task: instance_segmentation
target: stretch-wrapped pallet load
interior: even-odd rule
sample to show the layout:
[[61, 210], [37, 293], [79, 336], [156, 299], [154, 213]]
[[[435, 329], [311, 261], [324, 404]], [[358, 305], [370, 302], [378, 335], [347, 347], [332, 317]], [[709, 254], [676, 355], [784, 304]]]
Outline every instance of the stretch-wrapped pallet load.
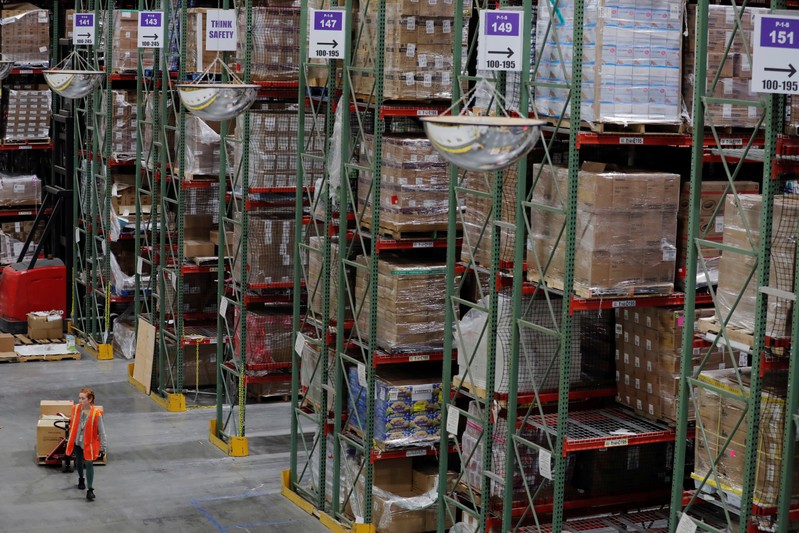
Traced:
[[[250, 215], [249, 220], [246, 263], [249, 268], [248, 281], [251, 286], [280, 283], [293, 283], [294, 277], [294, 257], [295, 223], [293, 218], [276, 218], [266, 215]], [[240, 284], [241, 256], [240, 252], [236, 256], [233, 268], [233, 280]], [[234, 227], [234, 242], [239, 242], [242, 237], [241, 225], [237, 223]]]
[[[251, 109], [249, 115], [250, 127], [249, 174], [249, 187], [257, 193], [259, 189], [292, 188], [297, 186], [297, 139], [299, 127], [298, 110], [296, 104], [264, 104]], [[313, 160], [307, 158], [304, 162], [303, 186], [309, 187], [322, 176], [324, 168], [324, 125], [309, 112], [305, 115], [304, 128], [304, 137], [306, 141], [305, 153], [320, 158]], [[239, 115], [236, 124], [236, 139], [233, 150], [233, 158], [234, 168], [239, 168], [243, 153], [244, 115]]]
[[[220, 152], [221, 148], [220, 123], [216, 122], [207, 122], [196, 116], [187, 114], [185, 118], [185, 134], [186, 138], [185, 149], [185, 166], [184, 175], [207, 175], [218, 176], [220, 169]], [[178, 133], [175, 138], [180, 138]], [[233, 171], [229, 167], [228, 172]]]
[[[732, 192], [728, 181], [703, 181], [701, 185], [699, 224], [693, 236], [709, 241], [722, 243], [723, 238], [725, 197]], [[685, 182], [682, 186], [678, 216], [677, 261], [677, 276], [674, 284], [680, 289], [684, 289], [687, 263], [687, 252], [693, 241], [689, 239], [688, 228], [690, 213], [690, 182]], [[718, 281], [718, 272], [720, 257], [723, 253], [719, 248], [703, 247], [701, 251], [702, 261], [698, 256], [697, 265], [697, 286], [716, 285]], [[735, 190], [740, 194], [756, 194], [760, 191], [758, 183], [750, 181], [736, 181]], [[708, 272], [703, 271], [703, 263]]]
[[[387, 135], [383, 139], [381, 164], [380, 233], [385, 230], [389, 233], [445, 231], [448, 226], [448, 199], [449, 165], [436, 151], [426, 137], [404, 137]], [[359, 173], [358, 186], [358, 211], [363, 212], [361, 224], [373, 228], [373, 207], [372, 203], [373, 177], [372, 172], [364, 171]], [[361, 146], [360, 160], [362, 165], [369, 167], [373, 158], [373, 135], [366, 135]]]
[[[589, 0], [584, 5], [583, 71], [581, 119], [590, 123], [635, 124], [679, 124], [682, 119], [680, 79], [684, 0], [654, 0], [646, 2], [612, 2], [608, 0]], [[536, 51], [541, 60], [535, 81], [553, 83], [570, 83], [574, 52], [572, 40], [575, 2], [571, 0], [558, 2], [555, 15], [557, 19], [549, 30], [551, 2], [543, 0], [539, 2], [536, 34], [539, 38]], [[564, 113], [569, 89], [536, 86], [535, 105], [540, 116], [570, 118], [570, 107]]]
[[[755, 16], [759, 13], [768, 13], [768, 9], [747, 7], [742, 11], [741, 7], [718, 5], [710, 5], [708, 14], [707, 51], [707, 81], [706, 86], [707, 96], [742, 101], [764, 101], [764, 95], [752, 91], [750, 87], [752, 75], [752, 69], [748, 55], [752, 49], [752, 38]], [[759, 107], [714, 103], [707, 103], [705, 116], [706, 126], [752, 128], [757, 126], [763, 110]], [[695, 56], [697, 44], [697, 5], [689, 5], [688, 10], [688, 25], [686, 51], [683, 57], [683, 94], [687, 111], [692, 114], [693, 96], [695, 84]], [[736, 30], [738, 14], [740, 18], [740, 30]], [[711, 92], [712, 85], [717, 76], [719, 81]], [[733, 40], [725, 54], [730, 38], [734, 34]]]
[[[750, 333], [754, 332], [757, 290], [757, 273], [750, 275], [757, 262], [756, 256], [760, 245], [760, 225], [762, 197], [756, 194], [738, 195], [727, 195], [724, 214], [723, 244], [754, 253], [755, 256], [729, 252], [725, 252], [721, 257], [719, 272], [718, 298], [719, 320], [723, 322], [728, 320], [727, 325]], [[793, 293], [795, 270], [796, 228], [799, 223], [799, 194], [775, 195], [773, 207], [770, 258], [769, 287]], [[769, 295], [766, 328], [766, 335], [775, 338], [790, 337], [792, 303], [788, 300]]]
[[42, 198], [41, 193], [41, 181], [36, 175], [19, 175], [13, 176], [0, 173], [0, 207], [35, 206], [41, 203]]
[[[440, 433], [442, 389], [440, 380], [419, 376], [418, 370], [396, 368], [392, 370], [380, 369], [376, 377], [374, 420], [374, 439], [383, 447], [428, 446], [439, 441]], [[368, 401], [363, 373], [356, 365], [348, 368], [348, 424], [357, 431], [363, 432], [366, 425], [366, 413]]]
[[322, 407], [322, 366], [320, 361], [321, 355], [320, 346], [307, 342], [303, 344], [301, 353], [300, 376], [300, 384], [304, 391], [304, 401], [308, 402], [314, 406], [318, 412], [332, 409], [335, 398], [335, 350], [327, 349], [327, 357], [328, 379], [325, 385], [328, 393], [326, 406]]
[[377, 283], [377, 346], [389, 352], [400, 351], [410, 351], [439, 350], [443, 347], [446, 285], [446, 266], [442, 261], [424, 260], [382, 253], [378, 261], [378, 278], [370, 281], [366, 256], [358, 256], [356, 261], [365, 267], [356, 270], [355, 299], [360, 310], [357, 318], [360, 335], [365, 339], [370, 333], [370, 319], [371, 283]]
[[[212, 225], [211, 229], [218, 229], [217, 226], [219, 218], [219, 181], [214, 181], [210, 185], [201, 187], [186, 187], [184, 191], [185, 210], [183, 215], [206, 215], [210, 218]], [[205, 239], [209, 238], [209, 232], [202, 236]], [[208, 184], [207, 180], [204, 184]]]
[[[217, 57], [217, 51], [207, 50], [205, 40], [208, 8], [187, 8], [186, 45], [186, 56], [188, 60], [186, 63], [186, 71], [189, 73], [203, 73]], [[220, 73], [223, 68], [220, 62], [216, 69], [216, 73]], [[239, 40], [243, 39], [243, 35], [240, 35]]]
[[50, 33], [50, 12], [29, 3], [18, 3], [16, 4], [4, 4], [0, 13], [0, 25], [3, 29], [0, 33], [0, 45], [3, 61], [13, 61], [17, 66], [38, 67], [49, 67], [51, 38]]
[[[113, 37], [112, 68], [113, 72], [122, 73], [129, 73], [136, 72], [139, 64], [138, 31], [138, 12], [131, 10], [113, 10]], [[154, 64], [154, 53], [150, 50], [143, 50], [141, 61], [141, 69], [152, 69]]]
[[[451, 73], [453, 58], [454, 3], [441, 0], [422, 0], [414, 2], [392, 0], [386, 3], [385, 23], [383, 85], [383, 98], [393, 100], [434, 100], [451, 98]], [[362, 9], [357, 16], [357, 23], [362, 29], [362, 34], [353, 53], [353, 66], [358, 67], [373, 67], [376, 59], [378, 16], [375, 11]], [[374, 73], [357, 71], [352, 73], [354, 90], [358, 97], [366, 99], [373, 97]], [[468, 33], [464, 30], [461, 43], [456, 45], [463, 46], [467, 43]], [[468, 27], [468, 15], [464, 16], [464, 27]]]
[[32, 141], [48, 142], [50, 135], [52, 92], [44, 85], [42, 90], [25, 90], [12, 88], [8, 90], [6, 116], [3, 131], [3, 141], [11, 144]]
[[[461, 260], [465, 262], [472, 260], [479, 266], [488, 267], [491, 263], [491, 258], [494, 229], [488, 221], [494, 216], [492, 213], [493, 203], [491, 198], [479, 194], [465, 193], [461, 195], [464, 204], [463, 215], [464, 243], [461, 249]], [[508, 224], [499, 227], [500, 243], [500, 261], [509, 267], [514, 258], [516, 213], [517, 167], [514, 165], [501, 171], [501, 178], [503, 183], [502, 196], [501, 221]], [[468, 172], [463, 179], [463, 187], [481, 193], [491, 194], [493, 187], [494, 173], [484, 173]]]
[[[680, 176], [675, 174], [616, 168], [604, 164], [585, 162], [579, 174], [574, 272], [574, 290], [583, 297], [650, 295], [667, 295], [673, 292], [676, 255], [675, 245]], [[541, 282], [541, 269], [552, 259], [543, 281], [556, 288], [562, 288], [565, 264], [565, 237], [560, 238], [565, 216], [550, 210], [532, 208], [527, 260], [529, 280]], [[539, 182], [534, 191], [534, 203], [560, 208], [566, 196], [567, 168], [546, 166], [541, 171]], [[535, 164], [534, 173], [538, 172], [540, 166]]]
[[137, 95], [135, 90], [111, 90], [110, 103], [104, 92], [103, 99], [103, 118], [100, 133], [101, 144], [105, 142], [105, 133], [108, 126], [105, 122], [106, 106], [110, 105], [112, 114], [111, 123], [111, 154], [114, 159], [128, 161], [134, 159], [137, 151], [137, 126], [138, 122], [137, 107]]
[[[522, 394], [557, 389], [559, 381], [559, 359], [553, 354], [559, 354], [559, 343], [556, 337], [523, 326], [520, 330], [518, 362], [518, 393]], [[488, 314], [477, 308], [473, 308], [464, 315], [455, 331], [455, 343], [458, 355], [459, 374], [457, 378], [471, 390], [485, 390], [488, 386], [486, 380], [488, 356], [486, 325]], [[498, 297], [498, 318], [495, 361], [496, 361], [494, 389], [497, 393], [509, 393], [510, 366], [513, 355], [511, 351], [512, 321], [513, 310], [511, 298], [501, 293]], [[524, 296], [522, 304], [522, 319], [556, 331], [560, 330], [560, 313], [551, 314], [547, 300]], [[581, 358], [580, 341], [582, 316], [576, 315], [572, 333], [572, 348], [569, 377], [570, 383], [578, 383], [581, 378]], [[554, 297], [552, 304], [555, 308], [561, 304], [559, 299]], [[487, 298], [479, 303], [487, 307], [489, 302]]]
[[[307, 269], [309, 284], [306, 288], [308, 293], [308, 304], [310, 308], [317, 316], [317, 320], [322, 320], [323, 305], [323, 256], [321, 251], [324, 244], [324, 237], [309, 237], [309, 247], [320, 252], [308, 253], [308, 265]], [[338, 274], [340, 266], [340, 248], [338, 242], [331, 242], [330, 265], [327, 277], [330, 281], [329, 288], [329, 320], [334, 324], [337, 319], [339, 296]], [[355, 284], [355, 270], [351, 267], [345, 265], [345, 276], [348, 280], [344, 287], [344, 291], [350, 291]], [[351, 298], [345, 296], [344, 300], [345, 310], [345, 320], [352, 320]]]
[[[276, 82], [297, 80], [299, 75], [300, 13], [299, 7], [283, 6], [279, 7], [253, 7], [251, 30], [252, 41], [251, 58], [251, 80]], [[247, 31], [246, 11], [241, 9], [238, 16], [239, 32], [238, 48], [236, 52], [237, 71], [242, 71], [244, 62], [246, 42], [244, 38]]]
[[[217, 273], [206, 273], [184, 275], [182, 288], [177, 286], [177, 277], [167, 272], [165, 286], [167, 295], [166, 300], [168, 308], [173, 312], [181, 312], [185, 314], [195, 314], [212, 315], [216, 314], [218, 307], [216, 295], [217, 291]], [[176, 290], [181, 290], [183, 300], [182, 309], [177, 310], [177, 295]]]
[[[156, 164], [155, 158], [159, 156], [159, 150], [175, 146], [176, 128], [176, 114], [173, 108], [173, 99], [169, 95], [166, 100], [166, 112], [161, 114], [161, 109], [154, 109], [155, 101], [151, 92], [144, 97], [144, 121], [142, 125], [142, 162], [153, 169]], [[156, 120], [156, 115], [160, 116], [158, 126], [154, 133], [154, 124]], [[164, 101], [160, 98], [158, 105], [163, 105]], [[156, 146], [156, 142], [162, 146]]]
[[[280, 373], [284, 373], [290, 369], [293, 348], [291, 331], [292, 317], [291, 313], [269, 310], [258, 310], [252, 309], [246, 311], [246, 361], [255, 376]], [[240, 329], [236, 328], [234, 343], [237, 355], [240, 355], [241, 345]], [[235, 311], [238, 321], [240, 312], [238, 306]]]
[[[707, 383], [710, 387], [697, 387], [696, 400], [701, 427], [697, 425], [695, 451], [695, 467], [691, 477], [700, 482], [708, 476], [707, 483], [732, 495], [741, 496], [744, 479], [748, 425], [747, 405], [750, 393], [751, 368], [740, 369], [743, 388], [736, 377], [736, 369], [705, 371], [698, 376], [700, 381]], [[799, 460], [799, 449], [795, 450], [793, 457], [785, 457], [787, 452], [782, 448], [785, 425], [792, 423], [789, 413], [786, 417], [784, 373], [781, 383], [768, 383], [775, 378], [765, 380], [760, 399], [760, 423], [758, 428], [753, 503], [760, 507], [776, 507], [779, 499], [783, 460], [795, 461]], [[799, 492], [799, 471], [794, 468], [790, 504], [795, 506]], [[722, 395], [711, 387], [718, 387], [726, 392]]]
[[[682, 361], [682, 339], [685, 320], [683, 310], [648, 308], [616, 310], [616, 366], [617, 400], [642, 415], [652, 419], [674, 422], [678, 421], [677, 402], [679, 395], [680, 374]], [[731, 361], [726, 361], [724, 351], [716, 347], [708, 356], [709, 342], [695, 338], [692, 350], [692, 368], [697, 368], [704, 360], [704, 368], [716, 370], [734, 366]], [[713, 316], [713, 310], [696, 309], [697, 318]], [[690, 420], [694, 420], [694, 408], [692, 402], [688, 407]]]

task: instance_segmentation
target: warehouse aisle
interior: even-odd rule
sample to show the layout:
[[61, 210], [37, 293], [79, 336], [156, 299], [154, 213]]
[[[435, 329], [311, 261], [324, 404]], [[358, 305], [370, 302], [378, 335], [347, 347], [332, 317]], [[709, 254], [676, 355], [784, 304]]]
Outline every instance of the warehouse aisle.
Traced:
[[[88, 357], [81, 361], [5, 364], [0, 369], [0, 398], [5, 413], [0, 418], [0, 467], [3, 481], [0, 486], [0, 528], [4, 532], [74, 532], [198, 531], [303, 532], [327, 531], [318, 521], [287, 502], [280, 494], [280, 472], [288, 466], [290, 445], [289, 409], [286, 403], [248, 405], [248, 434], [250, 438], [250, 457], [229, 458], [207, 441], [208, 421], [214, 414], [209, 408], [180, 413], [167, 413], [127, 383], [127, 360], [97, 361]], [[92, 386], [106, 411], [106, 424], [109, 440], [109, 465], [96, 467], [95, 480], [96, 501], [90, 504], [76, 487], [77, 474], [62, 474], [59, 469], [36, 466], [34, 457], [35, 431], [40, 399], [74, 399], [82, 386]]]

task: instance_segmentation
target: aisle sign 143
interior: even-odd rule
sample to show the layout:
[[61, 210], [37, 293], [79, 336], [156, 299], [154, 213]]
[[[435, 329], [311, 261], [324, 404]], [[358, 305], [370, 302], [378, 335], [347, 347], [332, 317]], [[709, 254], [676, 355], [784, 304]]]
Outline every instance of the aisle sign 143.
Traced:
[[755, 30], [753, 34], [753, 57], [751, 91], [763, 93], [799, 94], [799, 23], [799, 16], [783, 14], [758, 13], [755, 17]]

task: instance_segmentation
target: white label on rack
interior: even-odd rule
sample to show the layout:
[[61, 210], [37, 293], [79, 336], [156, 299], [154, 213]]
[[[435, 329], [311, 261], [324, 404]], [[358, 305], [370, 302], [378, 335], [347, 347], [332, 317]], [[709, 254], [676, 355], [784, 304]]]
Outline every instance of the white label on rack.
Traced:
[[409, 362], [414, 362], [427, 361], [431, 360], [429, 355], [413, 355], [408, 358]]
[[357, 372], [358, 382], [360, 386], [365, 387], [367, 386], [366, 372], [366, 368], [364, 364], [360, 363], [357, 366]]
[[697, 526], [691, 518], [687, 514], [683, 514], [679, 522], [675, 533], [695, 533], [697, 530]]
[[143, 273], [143, 258], [141, 257], [137, 257], [137, 261], [136, 272], [137, 274], [142, 275]]
[[715, 219], [715, 232], [718, 233], [722, 233], [724, 229], [724, 217], [722, 216], [717, 216]]
[[423, 241], [419, 242], [414, 242], [412, 245], [413, 248], [433, 248], [434, 246], [434, 242], [432, 241]]
[[447, 418], [446, 429], [448, 433], [456, 436], [457, 434], [459, 423], [460, 411], [453, 405], [448, 405], [447, 414]]
[[418, 449], [420, 450], [410, 450], [406, 452], [405, 456], [408, 457], [423, 456], [427, 455], [427, 450], [423, 449]]
[[229, 300], [227, 298], [223, 297], [220, 303], [219, 310], [219, 314], [224, 317], [225, 317], [227, 313], [227, 309], [229, 304]]
[[75, 239], [76, 243], [80, 243], [81, 239], [80, 238], [80, 230], [79, 228], [75, 228]]
[[295, 342], [294, 349], [297, 354], [301, 357], [306, 343], [306, 340], [303, 334], [298, 333]]
[[721, 139], [720, 140], [720, 145], [725, 146], [737, 146], [745, 144], [742, 138], [723, 138]]
[[631, 308], [636, 307], [637, 303], [636, 300], [616, 300], [612, 302], [612, 308]]
[[619, 137], [619, 144], [624, 145], [643, 145], [644, 141], [643, 137]]
[[628, 438], [616, 438], [612, 439], [605, 440], [604, 445], [605, 448], [628, 446]]
[[739, 367], [744, 367], [748, 366], [749, 363], [748, 354], [747, 352], [741, 351], [739, 354], [739, 364], [738, 362]]
[[543, 450], [539, 450], [538, 462], [539, 474], [543, 477], [549, 480], [553, 480], [551, 459], [551, 455], [549, 451]]

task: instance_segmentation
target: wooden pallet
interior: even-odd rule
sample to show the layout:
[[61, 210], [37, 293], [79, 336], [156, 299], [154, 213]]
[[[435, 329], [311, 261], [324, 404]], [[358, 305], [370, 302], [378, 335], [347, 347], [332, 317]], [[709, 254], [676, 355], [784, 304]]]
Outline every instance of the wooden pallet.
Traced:
[[15, 339], [15, 346], [26, 345], [39, 345], [54, 344], [65, 343], [64, 339], [30, 339], [27, 335], [19, 334], [14, 335]]
[[452, 388], [455, 389], [460, 388], [468, 392], [475, 397], [480, 399], [485, 400], [487, 396], [487, 392], [485, 387], [481, 387], [469, 381], [464, 381], [460, 378], [456, 377], [452, 377]]
[[[597, 133], [608, 133], [640, 135], [643, 134], [669, 134], [682, 135], [687, 132], [687, 127], [684, 123], [676, 124], [624, 124], [592, 122], [581, 121], [580, 126], [581, 130]], [[558, 118], [545, 118], [550, 126], [555, 126], [560, 122], [560, 128], [570, 130], [572, 125], [571, 121], [568, 119], [559, 120]]]
[[[673, 294], [673, 284], [646, 284], [636, 285], [615, 289], [608, 289], [598, 290], [583, 286], [574, 285], [574, 294], [583, 299], [625, 298], [669, 296]], [[557, 278], [546, 275], [545, 280], [548, 287], [561, 291], [565, 290], [562, 278]]]
[[75, 353], [71, 354], [57, 354], [43, 355], [21, 356], [17, 356], [17, 361], [21, 363], [23, 362], [42, 361], [50, 361], [73, 360], [80, 360], [81, 358], [80, 353]]

